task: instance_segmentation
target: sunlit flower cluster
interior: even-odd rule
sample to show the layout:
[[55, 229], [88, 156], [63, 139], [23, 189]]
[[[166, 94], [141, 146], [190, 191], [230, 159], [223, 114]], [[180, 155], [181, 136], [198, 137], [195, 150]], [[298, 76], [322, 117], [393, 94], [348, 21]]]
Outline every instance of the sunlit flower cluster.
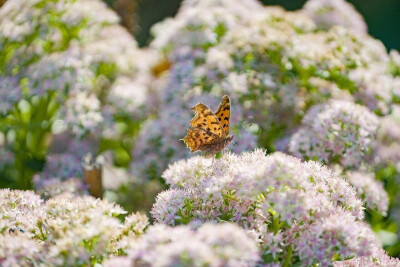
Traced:
[[332, 101], [325, 104], [317, 105], [310, 109], [304, 118], [302, 122], [304, 126], [297, 131], [291, 138], [289, 150], [296, 156], [306, 159], [311, 159], [327, 163], [340, 163], [343, 167], [357, 168], [363, 161], [365, 155], [372, 147], [375, 138], [378, 125], [378, 118], [365, 107], [344, 101]]
[[28, 236], [32, 235], [35, 231], [35, 227], [42, 213], [38, 210], [42, 204], [43, 200], [41, 200], [39, 196], [35, 194], [31, 191], [24, 191], [5, 189], [0, 189], [0, 233], [5, 234], [14, 231], [24, 231]]
[[104, 263], [105, 266], [152, 266], [156, 267], [179, 266], [250, 266], [254, 266], [259, 261], [260, 257], [257, 246], [256, 240], [235, 224], [213, 224], [209, 223], [203, 225], [196, 230], [192, 230], [189, 226], [170, 227], [165, 225], [159, 224], [150, 227], [145, 234], [134, 243], [129, 251], [127, 256], [113, 258]]
[[358, 195], [362, 198], [366, 205], [366, 207], [372, 210], [376, 209], [379, 212], [386, 216], [389, 203], [388, 195], [383, 186], [382, 182], [376, 180], [373, 173], [368, 173], [356, 171], [354, 172], [350, 172], [346, 173], [347, 181], [356, 188]]
[[388, 256], [386, 251], [382, 249], [379, 249], [374, 257], [356, 257], [352, 259], [340, 262], [335, 262], [333, 266], [336, 267], [350, 267], [348, 266], [355, 267], [395, 267], [400, 266], [400, 260], [397, 258]]
[[119, 205], [87, 196], [81, 197], [67, 193], [61, 194], [43, 202], [39, 196], [30, 191], [17, 191], [2, 189], [0, 193], [1, 208], [0, 213], [1, 218], [0, 253], [0, 263], [4, 266], [16, 266], [15, 264], [27, 266], [38, 266], [42, 264], [55, 266], [76, 265], [87, 265], [99, 263], [113, 253], [126, 253], [132, 242], [143, 233], [148, 224], [148, 218], [138, 213], [127, 216], [123, 224], [117, 217], [126, 213]]
[[75, 134], [81, 136], [87, 133], [101, 134], [107, 119], [113, 120], [113, 116], [118, 110], [113, 110], [112, 115], [104, 114], [101, 107], [113, 105], [113, 100], [108, 101], [107, 97], [109, 92], [115, 91], [112, 98], [121, 94], [121, 90], [112, 85], [117, 78], [125, 79], [125, 94], [131, 101], [130, 113], [136, 111], [140, 114], [145, 101], [147, 79], [142, 78], [136, 78], [135, 74], [140, 71], [135, 60], [140, 59], [136, 42], [128, 32], [118, 24], [119, 20], [118, 16], [101, 1], [97, 0], [79, 1], [61, 0], [52, 2], [36, 0], [25, 2], [16, 0], [7, 2], [0, 10], [0, 45], [2, 49], [0, 57], [5, 59], [6, 66], [2, 66], [0, 77], [3, 82], [0, 88], [0, 95], [5, 97], [7, 105], [1, 108], [1, 112], [5, 113], [11, 109], [13, 103], [18, 102], [22, 97], [41, 96], [50, 92], [57, 92], [56, 97], [61, 104], [61, 116], [69, 125]]
[[308, 0], [303, 8], [303, 12], [312, 18], [319, 28], [328, 29], [334, 26], [339, 25], [353, 30], [362, 33], [367, 33], [367, 26], [363, 18], [356, 10], [353, 5], [343, 0], [330, 1], [328, 0]]
[[381, 167], [387, 164], [393, 164], [397, 169], [400, 173], [400, 107], [396, 106], [393, 110], [392, 114], [384, 118], [380, 121], [380, 126], [378, 130], [377, 137], [377, 141], [378, 143], [375, 149], [374, 164]]
[[34, 263], [39, 261], [41, 258], [40, 252], [42, 249], [42, 244], [24, 235], [17, 233], [7, 233], [0, 236], [0, 265], [4, 267], [11, 267], [18, 266], [27, 267], [34, 266]]
[[200, 223], [208, 221], [218, 222], [222, 221], [235, 222], [244, 228], [255, 232], [260, 240], [262, 251], [272, 259], [278, 259], [283, 262], [289, 251], [308, 264], [319, 263], [326, 265], [331, 264], [332, 258], [336, 254], [336, 260], [345, 259], [352, 256], [371, 256], [379, 244], [372, 231], [367, 225], [360, 221], [364, 217], [362, 202], [356, 195], [356, 191], [342, 178], [336, 176], [328, 169], [313, 161], [303, 163], [298, 159], [279, 152], [266, 156], [261, 149], [238, 156], [234, 154], [226, 154], [220, 159], [213, 161], [198, 157], [193, 157], [186, 161], [179, 161], [170, 166], [162, 175], [172, 189], [160, 193], [151, 213], [157, 221], [170, 225], [185, 224], [192, 222]]

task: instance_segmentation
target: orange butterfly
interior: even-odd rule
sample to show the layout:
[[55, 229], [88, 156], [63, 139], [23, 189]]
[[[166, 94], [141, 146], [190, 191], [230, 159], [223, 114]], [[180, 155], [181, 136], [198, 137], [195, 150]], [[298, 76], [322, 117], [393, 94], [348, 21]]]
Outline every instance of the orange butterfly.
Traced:
[[190, 122], [190, 127], [187, 132], [187, 135], [182, 139], [190, 149], [191, 152], [200, 151], [204, 151], [206, 158], [212, 157], [227, 146], [232, 141], [233, 135], [228, 137], [229, 131], [230, 107], [230, 98], [226, 95], [222, 97], [222, 101], [218, 109], [215, 113], [208, 107], [200, 102], [191, 109], [195, 111], [195, 117]]

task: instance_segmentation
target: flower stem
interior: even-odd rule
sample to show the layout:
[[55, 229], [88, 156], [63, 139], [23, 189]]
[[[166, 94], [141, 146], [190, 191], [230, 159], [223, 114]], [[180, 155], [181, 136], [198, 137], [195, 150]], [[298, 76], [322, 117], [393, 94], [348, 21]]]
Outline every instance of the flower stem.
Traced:
[[292, 253], [293, 251], [293, 247], [294, 246], [290, 245], [289, 246], [285, 260], [282, 266], [283, 267], [288, 267], [290, 265]]

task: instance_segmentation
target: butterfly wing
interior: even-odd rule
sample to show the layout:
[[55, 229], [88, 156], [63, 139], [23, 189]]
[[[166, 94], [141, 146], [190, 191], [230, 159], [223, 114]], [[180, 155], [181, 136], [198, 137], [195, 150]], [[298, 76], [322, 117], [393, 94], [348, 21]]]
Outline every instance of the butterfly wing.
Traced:
[[215, 113], [215, 114], [223, 128], [226, 137], [229, 133], [229, 129], [230, 111], [230, 100], [228, 96], [226, 94], [224, 97], [223, 95], [222, 101], [218, 109]]
[[219, 141], [222, 139], [215, 134], [210, 132], [208, 132], [201, 128], [189, 128], [187, 132], [187, 134], [183, 139], [183, 140], [190, 149], [191, 153], [192, 152], [199, 150], [204, 150], [204, 148], [215, 143], [221, 142]]
[[216, 116], [209, 107], [201, 103], [200, 103], [198, 104], [192, 108], [195, 112], [195, 116], [190, 122], [190, 126], [193, 128], [197, 128], [201, 129], [211, 136], [212, 133], [220, 138], [224, 138], [226, 135], [223, 129], [221, 124]]

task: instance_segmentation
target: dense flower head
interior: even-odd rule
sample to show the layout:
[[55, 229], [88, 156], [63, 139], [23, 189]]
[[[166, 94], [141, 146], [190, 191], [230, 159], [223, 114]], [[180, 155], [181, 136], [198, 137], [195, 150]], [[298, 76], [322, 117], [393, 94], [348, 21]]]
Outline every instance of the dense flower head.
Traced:
[[346, 173], [347, 181], [356, 188], [358, 195], [362, 198], [365, 203], [367, 208], [372, 210], [375, 209], [383, 215], [386, 215], [387, 213], [389, 202], [389, 198], [387, 193], [385, 190], [382, 182], [375, 179], [374, 173], [369, 173], [357, 171], [356, 171]]
[[28, 234], [32, 234], [35, 230], [36, 224], [42, 214], [38, 208], [40, 207], [43, 201], [38, 195], [31, 191], [25, 191], [5, 189], [0, 189], [0, 233], [3, 234], [7, 233], [10, 231], [22, 231]]
[[325, 104], [318, 105], [311, 108], [302, 121], [303, 125], [291, 138], [289, 150], [296, 156], [306, 159], [311, 159], [327, 163], [340, 163], [342, 166], [351, 168], [358, 167], [361, 162], [363, 162], [367, 153], [372, 147], [375, 138], [378, 125], [378, 118], [365, 107], [345, 101], [332, 101]]
[[400, 266], [400, 260], [397, 258], [388, 256], [387, 252], [382, 249], [380, 249], [376, 251], [376, 252], [373, 256], [367, 257], [356, 257], [349, 260], [335, 262], [333, 266], [336, 267], [395, 267]]
[[43, 219], [42, 224], [42, 229], [46, 234], [48, 240], [57, 244], [49, 248], [47, 262], [57, 265], [67, 264], [70, 265], [76, 264], [80, 261], [88, 263], [93, 255], [100, 255], [106, 252], [109, 242], [117, 233], [120, 223], [116, 216], [125, 213], [119, 206], [87, 196], [79, 197], [69, 194], [60, 194], [46, 201], [44, 208], [46, 215]]
[[[313, 233], [318, 229], [330, 228], [341, 229], [351, 221], [354, 226], [352, 233], [358, 237], [343, 240], [333, 232], [330, 233], [332, 242], [337, 242], [337, 246], [329, 247], [323, 242], [329, 242], [322, 236], [310, 249], [327, 248], [324, 255], [310, 257], [310, 262], [332, 263], [332, 255], [338, 254], [338, 259], [359, 255], [369, 255], [378, 244], [372, 234], [364, 235], [365, 232], [372, 233], [367, 225], [359, 222], [363, 217], [363, 203], [356, 195], [354, 188], [342, 178], [335, 176], [332, 171], [316, 162], [311, 161], [303, 163], [298, 159], [279, 152], [266, 156], [264, 151], [258, 150], [250, 153], [246, 152], [239, 156], [228, 152], [220, 159], [214, 161], [200, 157], [193, 157], [186, 161], [182, 160], [174, 163], [163, 173], [163, 177], [172, 188], [159, 194], [153, 207], [152, 214], [156, 221], [171, 225], [193, 223], [200, 224], [207, 221], [221, 222], [225, 221], [234, 222], [245, 228], [255, 232], [264, 253], [273, 258], [282, 258], [290, 247], [298, 256], [307, 258], [312, 252], [302, 250], [310, 237], [307, 233]], [[336, 218], [346, 217], [348, 221], [344, 224]], [[362, 242], [371, 243], [367, 248]], [[314, 227], [313, 231], [308, 231]]]
[[319, 28], [328, 29], [336, 25], [339, 25], [353, 30], [362, 33], [367, 33], [367, 26], [364, 20], [360, 14], [356, 10], [353, 5], [343, 0], [330, 1], [328, 0], [310, 0], [306, 2], [303, 8], [303, 12], [312, 18]]
[[0, 219], [0, 263], [4, 266], [15, 266], [16, 262], [25, 266], [30, 266], [44, 264], [58, 266], [100, 263], [103, 259], [114, 253], [125, 253], [138, 236], [142, 235], [148, 224], [147, 216], [137, 213], [128, 215], [123, 223], [117, 218], [127, 212], [117, 204], [87, 196], [79, 196], [66, 192], [50, 198], [43, 202], [40, 197], [31, 191], [0, 189]]
[[378, 167], [382, 167], [388, 164], [393, 164], [399, 172], [400, 170], [400, 108], [397, 104], [393, 109], [392, 114], [380, 120], [379, 128], [377, 134], [377, 143], [374, 149], [375, 153], [372, 162], [372, 164]]
[[112, 246], [114, 250], [114, 253], [121, 254], [121, 253], [126, 254], [127, 252], [132, 246], [136, 241], [138, 237], [144, 234], [145, 230], [149, 224], [149, 220], [147, 216], [138, 212], [137, 213], [133, 213], [125, 217], [124, 224], [119, 231], [119, 235], [114, 238], [114, 242]]
[[163, 267], [176, 265], [183, 266], [254, 266], [259, 259], [259, 254], [256, 241], [243, 230], [239, 227], [233, 224], [224, 223], [226, 224], [204, 224], [196, 230], [192, 230], [189, 226], [179, 226], [174, 228], [160, 224], [152, 225], [146, 232], [137, 242], [132, 245], [127, 257], [119, 258], [113, 258], [105, 262], [105, 266], [133, 266], [150, 266]]
[[[108, 94], [115, 80], [121, 81], [125, 78], [125, 84], [129, 84], [130, 93], [125, 101], [135, 103], [130, 112], [137, 112], [138, 118], [142, 118], [143, 114], [142, 108], [147, 89], [145, 85], [149, 80], [135, 77], [140, 71], [136, 60], [140, 58], [136, 42], [126, 29], [119, 25], [119, 18], [104, 2], [97, 0], [74, 1], [68, 0], [47, 1], [35, 0], [25, 2], [16, 0], [7, 2], [0, 10], [0, 45], [2, 49], [0, 57], [5, 59], [5, 64], [0, 66], [0, 80], [4, 81], [0, 89], [0, 96], [6, 100], [4, 107], [0, 107], [0, 112], [5, 113], [9, 112], [13, 104], [24, 98], [29, 100], [35, 96], [54, 95], [61, 108], [60, 115], [77, 135], [81, 136], [88, 133], [100, 135], [111, 125], [116, 123], [112, 117], [123, 110], [108, 108], [115, 105], [118, 107], [120, 103], [115, 103], [115, 93], [108, 100]], [[142, 100], [134, 102], [135, 97], [142, 95]]]
[[[175, 18], [167, 20], [158, 24], [152, 29], [155, 39], [150, 46], [160, 49], [168, 49], [171, 54], [170, 59], [174, 61], [190, 57], [198, 58], [204, 56], [204, 52], [209, 48], [217, 44], [222, 36], [227, 32], [241, 24], [246, 23], [257, 10], [263, 7], [256, 1], [252, 0], [244, 2], [240, 1], [194, 1], [191, 0], [183, 2]], [[167, 47], [172, 45], [172, 49]], [[194, 52], [191, 56], [190, 51]]]
[[35, 262], [36, 264], [41, 255], [39, 253], [42, 249], [42, 243], [31, 239], [25, 235], [19, 234], [18, 233], [12, 234], [7, 233], [0, 235], [0, 265], [4, 267], [9, 267], [20, 266], [24, 267], [35, 266]]
[[332, 259], [336, 257], [336, 260], [344, 260], [355, 255], [368, 257], [373, 255], [376, 249], [379, 245], [373, 231], [362, 222], [354, 222], [354, 219], [350, 213], [345, 213], [341, 214], [334, 214], [310, 225], [305, 231], [301, 233], [297, 241], [297, 249], [303, 266], [308, 266], [315, 263], [319, 263], [323, 266], [330, 266], [332, 263]]

